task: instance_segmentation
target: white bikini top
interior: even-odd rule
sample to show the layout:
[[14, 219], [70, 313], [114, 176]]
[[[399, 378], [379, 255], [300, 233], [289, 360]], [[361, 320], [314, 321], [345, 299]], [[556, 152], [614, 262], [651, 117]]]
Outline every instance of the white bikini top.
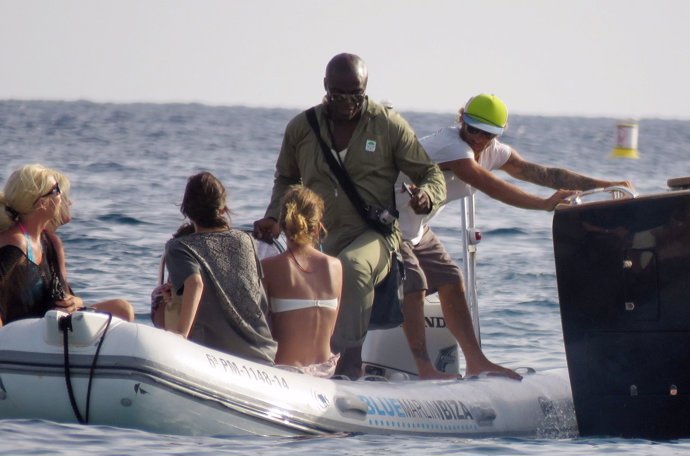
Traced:
[[326, 299], [299, 299], [277, 298], [270, 298], [272, 312], [277, 313], [313, 307], [320, 307], [334, 309], [334, 310], [338, 308], [338, 298]]

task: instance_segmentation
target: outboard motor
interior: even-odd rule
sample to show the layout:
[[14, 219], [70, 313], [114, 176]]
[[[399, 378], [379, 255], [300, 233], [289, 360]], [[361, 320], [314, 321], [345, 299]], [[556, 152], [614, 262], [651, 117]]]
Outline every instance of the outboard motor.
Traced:
[[[561, 314], [567, 359], [579, 431], [582, 436], [600, 435], [658, 439], [690, 437], [690, 334], [690, 190], [682, 189], [636, 198], [592, 202], [559, 208], [554, 212], [553, 237]], [[678, 184], [678, 178], [668, 182]]]

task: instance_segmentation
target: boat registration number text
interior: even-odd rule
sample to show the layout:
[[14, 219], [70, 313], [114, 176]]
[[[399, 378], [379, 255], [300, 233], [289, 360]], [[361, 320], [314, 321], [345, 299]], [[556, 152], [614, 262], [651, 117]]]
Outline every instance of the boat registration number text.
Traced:
[[258, 368], [236, 363], [235, 361], [229, 360], [207, 353], [206, 356], [210, 366], [215, 369], [223, 369], [223, 371], [238, 377], [241, 377], [260, 382], [267, 385], [284, 389], [290, 389], [288, 384], [284, 377], [270, 373], [264, 370]]

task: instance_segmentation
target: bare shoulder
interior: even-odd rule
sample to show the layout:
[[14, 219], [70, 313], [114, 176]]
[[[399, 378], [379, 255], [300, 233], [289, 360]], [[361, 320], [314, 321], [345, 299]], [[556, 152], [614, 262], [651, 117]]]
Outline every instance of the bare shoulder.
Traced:
[[261, 260], [261, 264], [264, 269], [273, 269], [283, 264], [286, 260], [285, 256], [282, 254], [267, 257]]
[[338, 258], [326, 255], [328, 264], [329, 275], [336, 289], [339, 290], [342, 288], [343, 273], [342, 264]]
[[10, 230], [0, 233], [0, 247], [9, 246], [15, 246], [23, 250], [25, 244], [23, 236], [20, 233], [11, 231]]
[[261, 260], [261, 269], [262, 267], [264, 285], [269, 289], [281, 282], [281, 279], [285, 277], [287, 266], [282, 255], [276, 255], [274, 256], [268, 257]]
[[342, 270], [342, 265], [340, 260], [336, 257], [325, 254], [322, 253], [323, 257], [322, 257], [324, 262], [325, 261], [329, 268], [334, 269]]
[[328, 255], [324, 253], [319, 252], [318, 261], [324, 271], [328, 271], [328, 275], [332, 277], [334, 276], [338, 277], [342, 277], [342, 265], [340, 260], [336, 257]]

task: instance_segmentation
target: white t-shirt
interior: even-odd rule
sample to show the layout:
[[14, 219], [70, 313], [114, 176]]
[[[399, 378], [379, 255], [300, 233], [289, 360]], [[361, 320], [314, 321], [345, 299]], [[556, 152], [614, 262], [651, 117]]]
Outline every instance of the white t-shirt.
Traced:
[[[402, 182], [412, 183], [412, 179], [401, 172], [396, 185], [396, 206], [399, 213], [399, 222], [403, 239], [409, 240], [415, 245], [420, 241], [423, 233], [423, 227], [437, 215], [447, 203], [473, 194], [477, 190], [460, 179], [451, 171], [443, 171], [447, 190], [447, 197], [444, 203], [434, 208], [430, 214], [416, 214], [409, 205], [410, 196], [400, 192]], [[450, 126], [442, 129], [431, 135], [421, 138], [420, 141], [432, 161], [436, 163], [442, 163], [462, 159], [474, 159], [474, 151], [460, 138], [458, 126]], [[499, 168], [507, 162], [511, 153], [511, 148], [494, 138], [480, 154], [479, 163], [484, 169], [493, 170]]]

